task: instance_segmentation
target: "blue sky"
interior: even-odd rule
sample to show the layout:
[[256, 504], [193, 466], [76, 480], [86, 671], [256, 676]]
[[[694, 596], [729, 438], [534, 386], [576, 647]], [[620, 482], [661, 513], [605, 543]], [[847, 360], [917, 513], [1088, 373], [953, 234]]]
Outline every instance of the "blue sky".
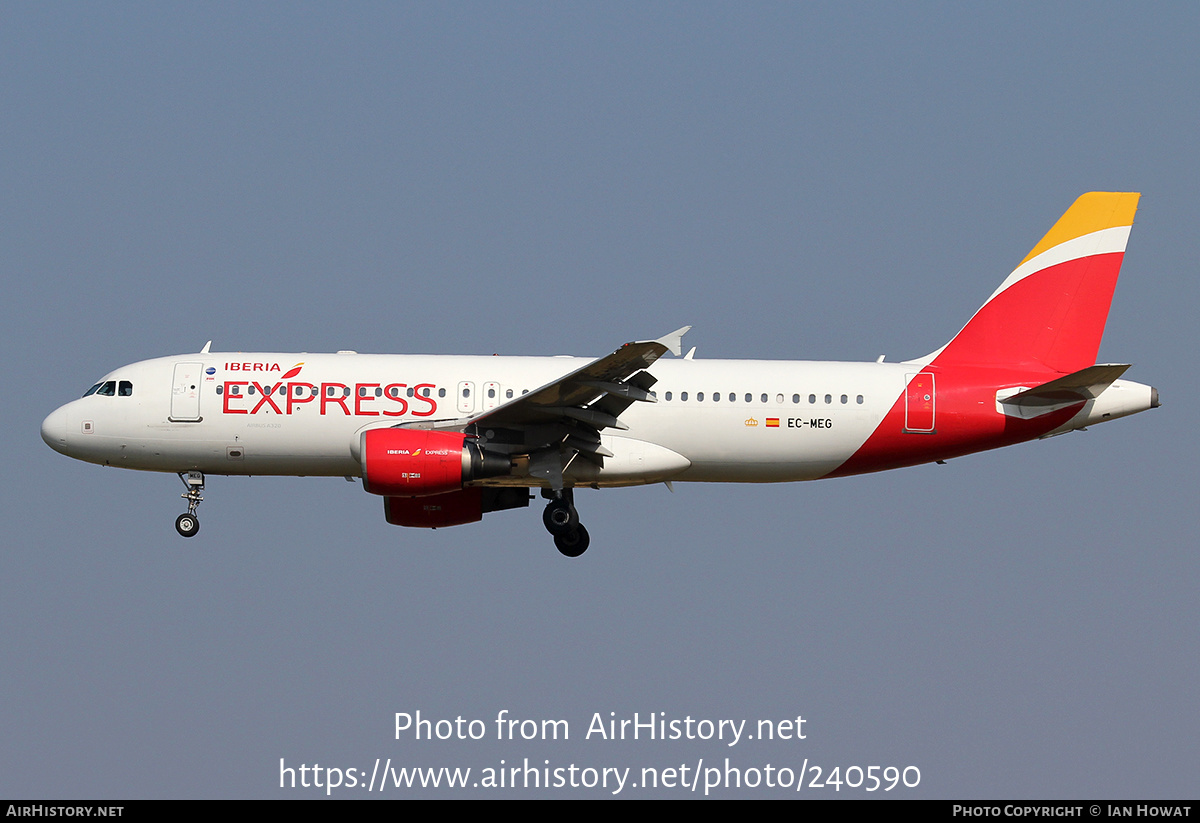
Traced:
[[[153, 4], [6, 5], [0, 11], [0, 250], [8, 299], [3, 301], [6, 547], [0, 558], [1, 793], [29, 797], [306, 797], [315, 792], [279, 790], [279, 761], [364, 768], [380, 757], [415, 765], [488, 767], [502, 760], [642, 768], [727, 757], [738, 764], [917, 765], [922, 797], [1179, 797], [1195, 793], [1197, 684], [1194, 383], [1197, 242], [1197, 10], [1186, 4], [901, 4]], [[1087, 432], [932, 466], [822, 483], [757, 487], [690, 485], [579, 493], [593, 548], [573, 564], [553, 552], [534, 510], [496, 513], [481, 524], [428, 532], [388, 527], [377, 499], [338, 479], [210, 478], [198, 539], [177, 538], [178, 480], [75, 463], [49, 451], [37, 435], [42, 417], [121, 363], [195, 350], [262, 350], [602, 355], [626, 340], [653, 338], [687, 323], [699, 358], [895, 360], [922, 355], [945, 342], [1082, 191], [1144, 192], [1099, 360], [1134, 363], [1127, 377], [1159, 387], [1163, 408]], [[738, 744], [583, 740], [595, 712], [746, 719], [806, 717], [807, 740]], [[556, 743], [395, 740], [393, 714], [492, 719], [501, 708], [520, 718], [567, 718], [573, 739]], [[583, 789], [532, 792], [535, 796], [603, 796]]]

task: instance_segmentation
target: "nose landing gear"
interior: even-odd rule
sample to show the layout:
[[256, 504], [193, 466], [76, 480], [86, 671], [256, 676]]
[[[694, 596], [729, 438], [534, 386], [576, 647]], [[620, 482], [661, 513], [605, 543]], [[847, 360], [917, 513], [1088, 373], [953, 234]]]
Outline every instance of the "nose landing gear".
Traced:
[[175, 522], [175, 526], [179, 534], [184, 537], [193, 537], [198, 533], [200, 526], [196, 513], [198, 506], [203, 499], [201, 492], [204, 487], [204, 476], [202, 472], [191, 471], [177, 473], [184, 484], [186, 492], [180, 496], [188, 502], [188, 511], [177, 518]]
[[590, 538], [586, 529], [579, 521], [578, 514], [573, 504], [573, 489], [565, 489], [557, 491], [543, 491], [543, 496], [550, 499], [543, 513], [543, 522], [548, 532], [553, 536], [556, 548], [565, 556], [573, 558], [582, 555], [589, 546]]

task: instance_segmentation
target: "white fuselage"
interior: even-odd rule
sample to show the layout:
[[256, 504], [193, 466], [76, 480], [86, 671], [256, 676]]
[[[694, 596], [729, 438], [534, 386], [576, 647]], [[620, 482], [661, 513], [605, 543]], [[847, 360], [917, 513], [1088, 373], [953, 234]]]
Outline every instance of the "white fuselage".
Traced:
[[[60, 407], [43, 423], [43, 436], [56, 450], [90, 462], [134, 469], [236, 475], [362, 475], [355, 447], [363, 429], [469, 417], [537, 389], [590, 362], [586, 358], [264, 353], [204, 353], [147, 360], [117, 369], [99, 382], [123, 386], [122, 393], [94, 393]], [[628, 430], [606, 430], [601, 441], [612, 454], [602, 465], [577, 459], [565, 473], [575, 485], [617, 486], [664, 481], [770, 482], [818, 479], [838, 469], [878, 428], [923, 364], [674, 359], [654, 364], [656, 402], [635, 402], [620, 418]], [[1119, 380], [1106, 394], [1120, 390], [1134, 399], [1132, 411], [1148, 407], [1148, 387]], [[1065, 430], [1098, 421], [1104, 395], [1060, 427]], [[490, 485], [540, 485], [518, 469], [512, 476], [484, 481]]]

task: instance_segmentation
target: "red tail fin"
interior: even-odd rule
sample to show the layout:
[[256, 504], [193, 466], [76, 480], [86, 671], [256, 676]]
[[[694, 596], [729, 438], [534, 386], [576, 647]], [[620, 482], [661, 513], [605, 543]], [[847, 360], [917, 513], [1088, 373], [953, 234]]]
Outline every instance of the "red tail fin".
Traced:
[[1081, 195], [965, 326], [947, 345], [929, 357], [938, 365], [998, 365], [1046, 369], [1067, 374], [1094, 365], [1139, 197], [1137, 193], [1093, 192]]

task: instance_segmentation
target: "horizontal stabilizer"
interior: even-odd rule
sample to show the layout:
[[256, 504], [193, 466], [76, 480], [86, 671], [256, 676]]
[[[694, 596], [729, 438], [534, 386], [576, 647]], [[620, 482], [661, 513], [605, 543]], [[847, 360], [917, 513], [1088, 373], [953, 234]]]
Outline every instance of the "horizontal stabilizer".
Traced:
[[1130, 364], [1099, 364], [1081, 370], [1019, 393], [1003, 400], [1005, 404], [1034, 407], [1058, 405], [1095, 399], [1129, 368]]

